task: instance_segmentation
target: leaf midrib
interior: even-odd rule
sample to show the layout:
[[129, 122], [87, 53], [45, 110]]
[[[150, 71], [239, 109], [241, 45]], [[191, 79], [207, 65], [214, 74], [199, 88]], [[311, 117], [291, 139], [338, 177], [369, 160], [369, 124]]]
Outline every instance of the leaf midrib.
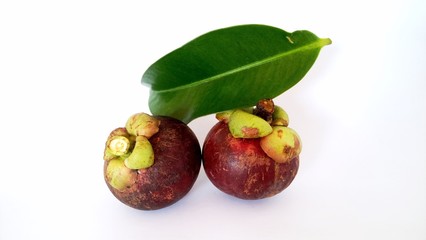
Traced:
[[151, 90], [158, 93], [169, 92], [189, 88], [195, 87], [214, 80], [236, 73], [244, 71], [244, 70], [259, 66], [276, 60], [291, 54], [297, 51], [305, 51], [310, 49], [319, 48], [323, 47], [323, 46], [331, 44], [331, 40], [328, 38], [321, 38], [311, 43], [298, 48], [295, 48], [289, 51], [274, 55], [259, 61], [248, 64], [242, 66], [213, 76], [190, 83], [186, 85], [176, 87], [168, 89], [160, 90]]

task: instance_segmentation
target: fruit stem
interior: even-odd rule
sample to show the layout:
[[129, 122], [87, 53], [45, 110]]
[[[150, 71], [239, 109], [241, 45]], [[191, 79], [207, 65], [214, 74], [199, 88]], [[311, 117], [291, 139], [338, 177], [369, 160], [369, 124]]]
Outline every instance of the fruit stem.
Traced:
[[274, 107], [274, 103], [272, 99], [263, 99], [259, 100], [255, 107], [253, 111], [253, 114], [265, 120], [269, 123], [271, 123], [273, 119]]
[[129, 151], [130, 146], [130, 142], [129, 139], [123, 136], [112, 136], [109, 140], [107, 145], [108, 149], [113, 155], [117, 156], [121, 156], [125, 154]]

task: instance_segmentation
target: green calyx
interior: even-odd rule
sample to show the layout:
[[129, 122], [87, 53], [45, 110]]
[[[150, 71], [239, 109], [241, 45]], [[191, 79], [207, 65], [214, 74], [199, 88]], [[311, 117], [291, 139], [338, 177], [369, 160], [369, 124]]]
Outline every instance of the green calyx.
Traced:
[[107, 161], [114, 159], [118, 157], [124, 157], [130, 153], [134, 140], [133, 141], [134, 137], [133, 137], [129, 134], [125, 128], [115, 128], [110, 134], [106, 142], [104, 153], [104, 160]]
[[124, 163], [127, 168], [136, 170], [141, 169], [147, 168], [153, 165], [154, 163], [154, 152], [152, 146], [147, 138], [143, 136], [137, 136], [136, 138], [136, 142], [133, 150], [129, 157], [124, 160]]
[[126, 155], [124, 154], [128, 153], [130, 146], [130, 140], [124, 136], [114, 136], [109, 139], [107, 145], [108, 150], [112, 155], [119, 156]]
[[116, 159], [123, 160], [124, 166], [132, 170], [136, 170], [152, 166], [154, 162], [154, 152], [151, 144], [148, 139], [159, 131], [160, 121], [154, 117], [144, 113], [139, 113], [131, 116], [126, 123], [125, 127], [117, 128], [111, 132], [106, 142], [104, 154], [104, 161], [110, 161]]
[[226, 111], [220, 112], [216, 114], [216, 119], [220, 121], [222, 121], [226, 123], [230, 122], [229, 121], [229, 119], [231, 115], [234, 111], [235, 110], [230, 110]]
[[159, 131], [160, 120], [156, 119], [156, 118], [145, 113], [138, 113], [131, 116], [126, 123], [126, 129], [129, 133], [131, 135], [135, 137], [135, 145], [131, 154], [125, 159], [124, 163], [128, 168], [136, 170], [151, 167], [154, 163], [154, 152], [151, 144], [148, 139]]
[[272, 133], [272, 126], [283, 126], [287, 127], [289, 123], [289, 119], [288, 115], [284, 109], [275, 105], [272, 99], [260, 99], [255, 107], [250, 107], [216, 113], [216, 119], [220, 121], [228, 124], [232, 136], [236, 138], [258, 138], [266, 136]]
[[105, 175], [106, 179], [110, 185], [114, 188], [118, 190], [124, 190], [125, 188], [129, 188], [135, 181], [136, 176], [136, 172], [133, 171], [125, 166], [124, 161], [121, 159], [114, 159], [109, 161], [106, 169], [106, 173]]
[[260, 145], [263, 150], [268, 156], [274, 160], [279, 163], [284, 163], [289, 161], [300, 154], [302, 147], [301, 141], [299, 136], [293, 129], [283, 126], [273, 126], [273, 132], [267, 136], [260, 139]]
[[276, 105], [274, 107], [274, 111], [272, 117], [272, 121], [271, 125], [276, 126], [286, 126], [286, 128], [289, 124], [289, 119], [288, 115], [284, 109]]
[[159, 131], [160, 120], [156, 119], [156, 118], [145, 113], [138, 113], [131, 116], [126, 123], [126, 129], [128, 133], [134, 136], [144, 136], [148, 138], [149, 138], [153, 135]]
[[159, 131], [160, 121], [154, 117], [144, 113], [139, 113], [131, 116], [126, 123], [125, 127], [117, 128], [111, 132], [106, 142], [104, 154], [104, 160], [108, 162], [106, 170], [106, 179], [112, 187], [118, 190], [122, 190], [129, 187], [134, 181], [136, 170], [145, 169], [151, 167], [154, 163], [154, 151], [149, 139], [151, 137]]
[[235, 110], [229, 117], [229, 121], [228, 123], [229, 129], [233, 137], [238, 138], [257, 138], [265, 136], [272, 132], [272, 128], [268, 122], [261, 118], [257, 116], [242, 110]]
[[291, 160], [300, 154], [302, 146], [299, 135], [292, 129], [288, 127], [289, 123], [289, 119], [288, 115], [284, 109], [278, 106], [274, 105], [272, 99], [261, 99], [254, 108], [248, 108], [225, 111], [215, 114], [218, 120], [228, 124], [229, 130], [231, 134], [234, 138], [259, 138], [261, 148], [270, 158], [279, 163], [285, 163]]

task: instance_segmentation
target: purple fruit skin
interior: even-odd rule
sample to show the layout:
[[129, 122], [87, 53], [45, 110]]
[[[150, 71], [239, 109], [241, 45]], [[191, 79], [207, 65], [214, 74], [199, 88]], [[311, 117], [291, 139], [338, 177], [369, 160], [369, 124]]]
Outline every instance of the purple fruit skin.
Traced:
[[[121, 191], [114, 188], [105, 180], [110, 190], [116, 198], [125, 204], [131, 207], [142, 210], [154, 210], [163, 208], [172, 205], [184, 197], [190, 190], [193, 186], [198, 176], [201, 165], [201, 151], [199, 142], [195, 135], [189, 127], [181, 121], [168, 117], [156, 116], [161, 122], [159, 131], [149, 139], [154, 151], [154, 164], [147, 169], [135, 170], [137, 172], [134, 185]], [[104, 176], [108, 164], [105, 160], [104, 171]]]
[[278, 163], [273, 160], [264, 153], [260, 146], [260, 139], [247, 139], [235, 138], [231, 135], [227, 124], [221, 121], [216, 124], [210, 131], [206, 137], [203, 147], [203, 164], [206, 174], [210, 180], [217, 188], [226, 193], [238, 198], [252, 200], [265, 198], [273, 196], [281, 192], [289, 186], [296, 176], [299, 166], [299, 156], [295, 157], [288, 162], [284, 163]]

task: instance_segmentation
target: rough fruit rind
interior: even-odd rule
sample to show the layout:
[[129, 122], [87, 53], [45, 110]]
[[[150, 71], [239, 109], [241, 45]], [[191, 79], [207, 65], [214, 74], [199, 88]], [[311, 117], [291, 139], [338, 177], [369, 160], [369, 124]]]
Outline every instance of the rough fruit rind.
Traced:
[[220, 190], [230, 195], [243, 199], [252, 200], [265, 198], [273, 196], [281, 192], [289, 186], [296, 176], [299, 166], [299, 157], [297, 156], [285, 163], [279, 163], [270, 158], [260, 147], [260, 138], [248, 139], [234, 138], [229, 131], [227, 124], [223, 122], [218, 122], [210, 131], [206, 137], [203, 147], [203, 165], [207, 176], [212, 183]]
[[209, 132], [204, 142], [203, 149], [203, 164], [206, 174], [212, 183], [223, 192], [242, 199], [259, 199], [274, 196], [287, 188], [296, 176], [299, 165], [299, 155], [301, 151], [301, 142], [299, 137], [293, 129], [287, 127], [289, 120], [287, 113], [280, 107], [275, 105], [272, 99], [262, 99], [253, 107], [245, 109], [236, 109], [219, 113], [215, 115], [219, 121]]
[[184, 197], [192, 188], [198, 176], [201, 165], [201, 149], [197, 138], [190, 128], [182, 122], [173, 118], [156, 116], [161, 122], [158, 132], [149, 138], [151, 144], [154, 151], [154, 164], [150, 167], [145, 169], [133, 170], [127, 168], [134, 177], [131, 184], [124, 184], [125, 187], [118, 188], [112, 185], [108, 176], [107, 171], [110, 166], [111, 161], [104, 161], [105, 182], [114, 196], [123, 203], [133, 208], [144, 210], [155, 210], [170, 206]]

